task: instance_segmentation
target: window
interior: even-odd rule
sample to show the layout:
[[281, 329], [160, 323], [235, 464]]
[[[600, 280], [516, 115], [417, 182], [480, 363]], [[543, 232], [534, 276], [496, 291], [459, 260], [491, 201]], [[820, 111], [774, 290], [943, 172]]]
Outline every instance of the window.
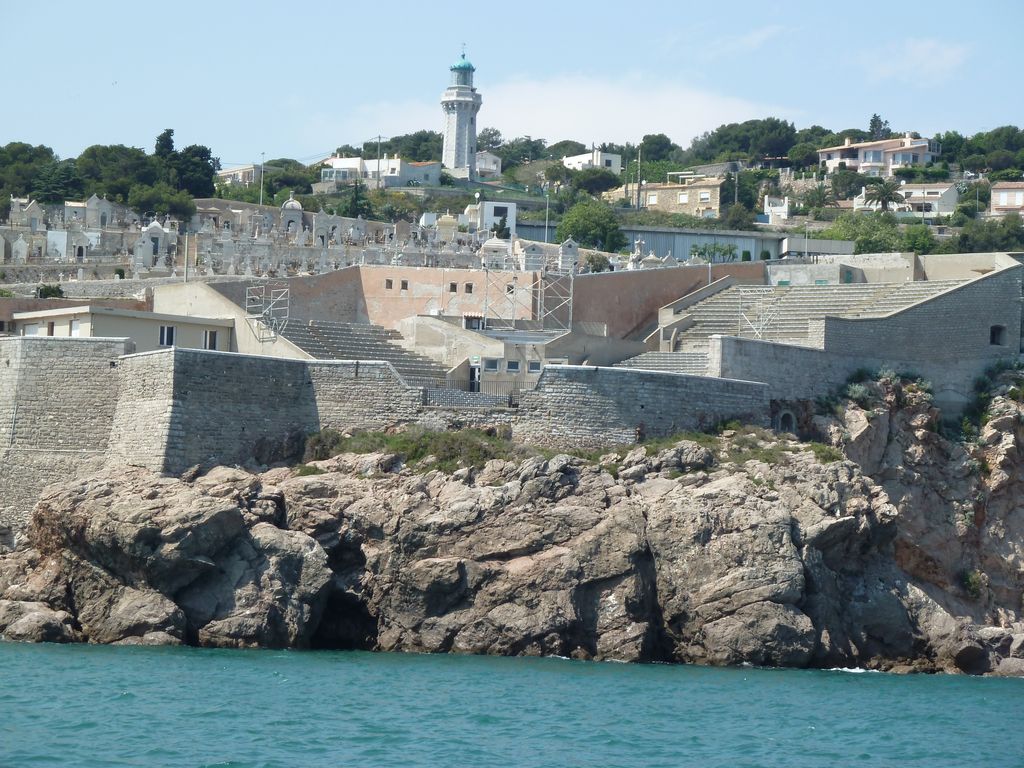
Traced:
[[506, 371], [510, 373], [518, 373], [520, 370], [520, 361], [516, 360], [507, 360], [506, 363]]
[[541, 362], [539, 361], [533, 360], [528, 362], [528, 373], [540, 373], [541, 369]]
[[604, 162], [604, 167], [608, 168], [612, 168], [612, 163], [611, 159], [605, 159]]
[[1015, 205], [1020, 206], [1024, 205], [1024, 192], [1015, 192]]
[[4, 332], [6, 329], [6, 325], [5, 321], [0, 320], [0, 332]]
[[1008, 192], [999, 192], [999, 206], [1003, 206], [1007, 205], [1008, 201]]
[[503, 217], [507, 217], [508, 213], [508, 206], [495, 206], [493, 209], [493, 216], [499, 219]]
[[687, 204], [689, 201], [689, 196], [687, 192], [679, 192], [678, 195], [678, 204]]
[[217, 338], [218, 332], [215, 330], [204, 330], [203, 348], [207, 350], [217, 350]]
[[483, 359], [483, 371], [496, 372], [499, 370], [499, 363], [498, 359], [488, 358]]
[[990, 345], [1005, 346], [1006, 344], [1006, 326], [998, 325], [990, 326]]
[[473, 283], [465, 283], [464, 286], [464, 293], [467, 294], [472, 294], [473, 292]]
[[402, 291], [408, 290], [409, 286], [409, 284], [408, 280], [401, 280], [400, 285], [400, 290], [404, 290]]
[[70, 337], [80, 337], [81, 334], [80, 329], [81, 321], [78, 319], [72, 319], [70, 326]]
[[160, 326], [159, 331], [159, 346], [174, 346], [175, 340], [175, 326]]
[[51, 337], [55, 335], [55, 322], [51, 321], [47, 323], [47, 331], [46, 335]]
[[658, 202], [658, 197], [657, 193], [648, 193], [647, 198], [647, 205], [656, 205]]
[[386, 290], [392, 290], [393, 288], [393, 280], [391, 279], [385, 279], [385, 284], [384, 286]]
[[457, 284], [456, 282], [453, 282], [449, 283], [449, 293], [457, 293]]
[[699, 193], [699, 202], [710, 202], [711, 198], [711, 193], [708, 191], [703, 191]]

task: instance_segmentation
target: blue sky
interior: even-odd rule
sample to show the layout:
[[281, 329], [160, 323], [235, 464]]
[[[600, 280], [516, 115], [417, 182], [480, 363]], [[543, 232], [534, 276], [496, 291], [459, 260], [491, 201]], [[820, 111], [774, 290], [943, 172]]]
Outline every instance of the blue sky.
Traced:
[[835, 129], [865, 126], [876, 111], [896, 130], [977, 132], [1006, 124], [1024, 125], [1019, 66], [1024, 5], [1017, 0], [914, 3], [717, 2], [564, 3], [523, 0], [515, 3], [393, 2], [180, 2], [143, 9], [140, 3], [98, 1], [93, 7], [68, 2], [24, 3], [1, 0], [6, 91], [0, 123], [0, 145], [15, 140], [49, 145], [62, 157], [75, 156], [90, 144], [127, 144], [151, 151], [158, 132], [174, 127], [177, 146], [205, 143], [226, 166], [279, 157], [312, 160], [341, 144], [441, 126], [440, 96], [463, 43], [477, 70], [475, 83], [484, 98], [477, 125], [497, 127], [506, 138], [522, 135], [557, 140], [636, 142], [646, 133], [665, 133], [685, 148], [692, 138], [721, 124], [772, 115], [793, 121], [798, 128], [816, 123]]

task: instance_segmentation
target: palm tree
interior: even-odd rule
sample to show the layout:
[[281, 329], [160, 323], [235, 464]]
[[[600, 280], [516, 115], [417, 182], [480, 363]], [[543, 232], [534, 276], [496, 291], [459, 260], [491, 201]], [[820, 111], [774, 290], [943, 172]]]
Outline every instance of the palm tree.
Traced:
[[871, 186], [866, 189], [864, 197], [865, 203], [879, 203], [882, 211], [888, 211], [890, 204], [900, 203], [904, 201], [904, 197], [901, 191], [900, 183], [893, 179], [887, 179]]
[[836, 197], [830, 185], [820, 181], [816, 186], [812, 187], [805, 192], [802, 197], [802, 202], [805, 208], [812, 209], [838, 206]]

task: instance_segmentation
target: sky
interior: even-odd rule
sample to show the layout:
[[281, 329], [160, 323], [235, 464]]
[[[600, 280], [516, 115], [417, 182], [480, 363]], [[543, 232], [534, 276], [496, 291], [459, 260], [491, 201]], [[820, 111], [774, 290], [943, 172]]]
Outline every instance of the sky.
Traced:
[[0, 146], [14, 140], [50, 146], [61, 158], [74, 157], [91, 144], [124, 144], [152, 151], [156, 135], [173, 127], [176, 145], [205, 144], [226, 167], [286, 156], [308, 162], [327, 156], [338, 146], [425, 129], [442, 130], [440, 98], [464, 43], [483, 102], [477, 125], [497, 128], [506, 139], [521, 136], [557, 141], [638, 143], [644, 134], [665, 133], [681, 146], [724, 123], [773, 116], [792, 121], [797, 127], [866, 128], [872, 113], [879, 113], [897, 131], [974, 133], [1008, 124], [1024, 126], [1019, 71], [1024, 5], [1020, 0], [990, 0], [974, 3], [811, 2], [647, 0], [643, 3], [519, 1], [511, 3], [389, 0], [385, 3], [186, 0], [149, 9], [141, 3], [98, 0], [88, 7], [62, 0], [39, 4], [0, 0], [7, 88], [0, 116]]

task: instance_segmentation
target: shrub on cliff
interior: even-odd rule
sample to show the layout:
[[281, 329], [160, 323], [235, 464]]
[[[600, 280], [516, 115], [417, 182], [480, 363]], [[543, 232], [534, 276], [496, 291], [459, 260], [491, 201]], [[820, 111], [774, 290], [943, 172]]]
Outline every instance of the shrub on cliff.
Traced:
[[374, 432], [355, 432], [346, 435], [330, 429], [308, 436], [303, 460], [306, 462], [326, 459], [341, 453], [370, 453], [379, 452], [399, 455], [407, 465], [418, 465], [430, 456], [429, 468], [450, 472], [461, 467], [481, 468], [490, 460], [498, 458], [504, 459], [521, 458], [525, 449], [497, 435], [481, 430], [471, 429], [448, 432], [437, 432], [416, 428], [394, 433]]

